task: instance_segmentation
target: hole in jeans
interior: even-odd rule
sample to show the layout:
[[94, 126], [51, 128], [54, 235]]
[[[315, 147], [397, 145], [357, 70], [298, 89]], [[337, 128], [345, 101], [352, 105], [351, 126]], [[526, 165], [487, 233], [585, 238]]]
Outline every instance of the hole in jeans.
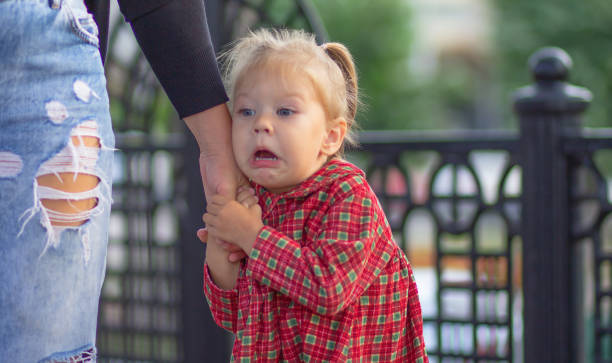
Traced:
[[[89, 174], [95, 167], [100, 147], [99, 137], [79, 134], [82, 130], [80, 125], [74, 131], [68, 146], [50, 160], [43, 164], [42, 170], [37, 177], [38, 191], [41, 204], [46, 211], [50, 224], [55, 227], [78, 226], [88, 221], [91, 211], [98, 205], [98, 186], [101, 180], [95, 175]], [[75, 171], [66, 171], [71, 169]], [[50, 172], [45, 174], [41, 173]]]
[[97, 163], [101, 150], [107, 148], [102, 144], [98, 131], [97, 122], [90, 120], [81, 123], [73, 128], [66, 146], [39, 167], [34, 182], [34, 206], [26, 210], [21, 216], [22, 224], [18, 237], [23, 233], [27, 224], [36, 214], [40, 212], [40, 222], [47, 232], [47, 239], [46, 244], [40, 256], [42, 257], [49, 247], [58, 247], [60, 242], [60, 236], [67, 228], [79, 232], [83, 249], [84, 263], [88, 262], [91, 255], [89, 228], [80, 228], [94, 216], [104, 212], [104, 205], [110, 205], [110, 198], [105, 196], [101, 190], [111, 189], [102, 171], [98, 168]]

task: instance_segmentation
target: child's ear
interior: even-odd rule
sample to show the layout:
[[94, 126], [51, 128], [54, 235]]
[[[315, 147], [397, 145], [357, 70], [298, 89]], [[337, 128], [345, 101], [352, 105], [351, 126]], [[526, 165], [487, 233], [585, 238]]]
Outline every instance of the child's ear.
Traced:
[[333, 125], [327, 129], [327, 133], [322, 146], [322, 152], [329, 156], [333, 155], [339, 150], [342, 145], [345, 136], [347, 131], [347, 123], [344, 118], [340, 117], [334, 120], [329, 124]]

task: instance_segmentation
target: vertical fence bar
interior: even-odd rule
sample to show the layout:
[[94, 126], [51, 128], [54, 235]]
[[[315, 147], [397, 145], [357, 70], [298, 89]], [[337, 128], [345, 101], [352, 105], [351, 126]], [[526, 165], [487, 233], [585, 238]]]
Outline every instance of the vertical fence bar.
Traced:
[[520, 141], [523, 176], [522, 187], [523, 282], [524, 290], [524, 336], [525, 362], [572, 362], [574, 355], [572, 332], [572, 310], [568, 205], [568, 175], [566, 158], [560, 149], [564, 134], [580, 131], [580, 116], [590, 103], [591, 95], [588, 90], [570, 85], [566, 81], [572, 62], [568, 54], [558, 48], [544, 48], [535, 53], [528, 61], [536, 83], [517, 90], [515, 96], [514, 107], [520, 123]]

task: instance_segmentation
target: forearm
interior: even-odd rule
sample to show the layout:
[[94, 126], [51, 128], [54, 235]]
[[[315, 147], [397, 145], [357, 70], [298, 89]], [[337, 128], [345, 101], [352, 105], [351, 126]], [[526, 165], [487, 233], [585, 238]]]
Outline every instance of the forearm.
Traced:
[[202, 153], [232, 154], [231, 143], [231, 118], [226, 104], [222, 103], [204, 111], [185, 117], [184, 120], [187, 126], [195, 138]]
[[203, 0], [146, 0], [119, 0], [120, 7], [127, 21], [131, 24], [139, 44], [156, 75], [181, 118], [200, 112], [227, 101], [227, 97], [219, 72], [215, 53], [209, 33]]
[[209, 269], [210, 276], [215, 284], [220, 288], [224, 290], [232, 290], [236, 285], [239, 268], [239, 263], [232, 263], [228, 261], [228, 252], [224, 250], [216, 242], [208, 242], [206, 250], [206, 256], [205, 261]]
[[220, 104], [205, 111], [189, 116], [184, 119], [188, 128], [194, 136], [200, 148], [200, 154], [199, 161], [202, 178], [207, 200], [217, 193], [233, 199], [235, 198], [237, 188], [242, 179], [241, 175], [234, 160], [231, 141], [231, 120], [226, 104]]
[[238, 293], [237, 289], [229, 290], [224, 290], [217, 286], [212, 279], [209, 266], [205, 264], [204, 271], [204, 294], [209, 305], [211, 313], [217, 325], [233, 333], [236, 333], [238, 309]]

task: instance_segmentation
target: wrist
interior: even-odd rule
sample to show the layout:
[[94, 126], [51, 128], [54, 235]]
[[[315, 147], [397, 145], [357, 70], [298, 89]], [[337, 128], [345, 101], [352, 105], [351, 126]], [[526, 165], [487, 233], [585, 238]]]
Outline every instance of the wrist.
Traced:
[[239, 264], [237, 263], [229, 262], [228, 258], [230, 254], [215, 242], [207, 242], [205, 261], [208, 267], [210, 276], [215, 284], [222, 289], [226, 290], [230, 290], [234, 288], [236, 284], [238, 274]]
[[186, 124], [194, 136], [199, 146], [201, 155], [212, 155], [224, 153], [229, 146], [231, 151], [231, 120], [228, 109], [226, 104], [221, 104], [196, 114], [183, 118]]
[[231, 265], [234, 264], [228, 261], [228, 256], [233, 252], [229, 250], [221, 244], [225, 243], [218, 240], [209, 240], [206, 245], [206, 260], [211, 262], [216, 265], [229, 264]]
[[247, 241], [243, 247], [243, 249], [248, 256], [250, 256], [253, 249], [257, 241], [261, 229], [265, 226], [261, 223], [258, 224], [255, 224], [251, 230], [250, 234], [250, 238], [249, 238], [245, 241]]

